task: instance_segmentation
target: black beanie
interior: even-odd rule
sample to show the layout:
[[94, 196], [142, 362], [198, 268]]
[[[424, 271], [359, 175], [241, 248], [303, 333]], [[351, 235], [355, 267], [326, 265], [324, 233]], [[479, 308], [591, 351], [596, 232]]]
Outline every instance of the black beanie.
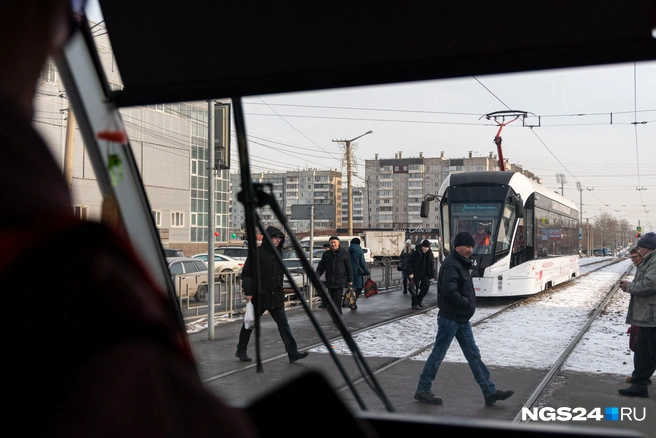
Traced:
[[475, 246], [475, 241], [471, 234], [467, 232], [461, 232], [456, 235], [454, 242], [454, 247], [463, 246]]
[[637, 246], [640, 247], [647, 249], [656, 249], [656, 234], [653, 232], [648, 232], [641, 237], [637, 243]]
[[426, 240], [423, 240], [421, 246], [424, 247], [429, 247], [429, 249], [431, 245], [430, 241]]
[[352, 244], [360, 245], [361, 243], [360, 239], [356, 237], [354, 238], [349, 242]]

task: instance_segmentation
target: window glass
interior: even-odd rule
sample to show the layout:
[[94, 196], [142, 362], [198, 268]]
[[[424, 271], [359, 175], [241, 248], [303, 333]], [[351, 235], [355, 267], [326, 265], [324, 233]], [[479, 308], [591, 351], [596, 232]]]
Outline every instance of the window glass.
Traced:
[[194, 261], [193, 263], [195, 266], [197, 271], [205, 271], [208, 269], [206, 264], [202, 261], [198, 260], [199, 261]]
[[182, 264], [178, 262], [174, 262], [176, 263], [171, 264], [169, 268], [172, 275], [184, 274], [183, 269]]
[[193, 261], [186, 261], [182, 263], [184, 267], [184, 269], [186, 273], [191, 273], [199, 271]]

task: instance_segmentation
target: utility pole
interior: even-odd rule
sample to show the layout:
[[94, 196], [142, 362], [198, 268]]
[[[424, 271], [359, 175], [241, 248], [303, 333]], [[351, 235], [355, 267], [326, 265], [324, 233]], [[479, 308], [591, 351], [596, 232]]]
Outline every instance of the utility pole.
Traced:
[[215, 298], [214, 263], [214, 231], [213, 227], [214, 205], [214, 167], [215, 161], [214, 138], [214, 115], [215, 109], [213, 100], [208, 100], [207, 126], [208, 134], [208, 209], [208, 269], [208, 340], [213, 340], [215, 332], [214, 327], [215, 312], [214, 311]]
[[352, 186], [351, 155], [351, 143], [356, 140], [366, 135], [374, 133], [371, 130], [359, 136], [349, 140], [332, 140], [333, 142], [344, 143], [346, 160], [347, 174], [347, 184], [348, 225], [348, 236], [353, 236], [352, 205]]
[[73, 164], [75, 141], [76, 120], [72, 109], [70, 106], [67, 110], [67, 122], [66, 135], [65, 150], [63, 172], [65, 180], [70, 191], [72, 190], [73, 168]]

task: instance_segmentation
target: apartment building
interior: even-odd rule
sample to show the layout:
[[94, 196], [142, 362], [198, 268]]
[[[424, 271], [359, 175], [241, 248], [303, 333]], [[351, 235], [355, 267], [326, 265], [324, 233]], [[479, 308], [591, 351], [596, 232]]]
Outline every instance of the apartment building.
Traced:
[[[291, 227], [296, 233], [310, 230], [310, 220], [297, 220], [292, 217], [292, 205], [330, 205], [331, 217], [325, 218], [315, 216], [314, 226], [316, 231], [324, 229], [329, 230], [342, 226], [342, 173], [335, 170], [304, 169], [296, 171], [256, 173], [251, 174], [252, 182], [271, 184], [273, 193], [277, 202], [285, 213]], [[231, 233], [243, 235], [243, 225], [245, 221], [245, 215], [243, 205], [236, 199], [241, 189], [241, 174], [233, 172], [230, 176], [231, 187], [230, 226]], [[269, 207], [260, 210], [260, 217], [265, 226], [281, 226], [279, 222]]]
[[[403, 158], [402, 152], [398, 152], [393, 159], [385, 159], [376, 154], [374, 160], [365, 160], [365, 172], [367, 203], [365, 210], [364, 221], [366, 227], [404, 230], [410, 233], [421, 231], [427, 235], [435, 235], [439, 229], [437, 203], [432, 203], [429, 218], [421, 218], [420, 213], [421, 203], [425, 195], [436, 193], [449, 173], [499, 170], [497, 155], [491, 152], [486, 156], [474, 156], [472, 151], [466, 158], [447, 158], [442, 151], [439, 157], [426, 157], [420, 152], [418, 157]], [[519, 171], [532, 178], [542, 182], [531, 173], [523, 170], [520, 166], [511, 164], [506, 160], [505, 165], [508, 170]]]
[[[354, 186], [352, 189], [352, 221], [353, 227], [362, 228], [365, 224], [365, 216], [366, 188], [363, 186]], [[348, 227], [348, 188], [343, 186], [342, 193], [342, 221], [343, 227]]]

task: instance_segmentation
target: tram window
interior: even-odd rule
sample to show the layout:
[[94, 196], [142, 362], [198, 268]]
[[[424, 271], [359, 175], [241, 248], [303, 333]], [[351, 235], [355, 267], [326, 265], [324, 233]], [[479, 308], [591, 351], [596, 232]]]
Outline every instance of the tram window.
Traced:
[[515, 223], [515, 209], [513, 205], [507, 204], [504, 207], [504, 211], [498, 229], [498, 233], [496, 241], [496, 253], [504, 252], [509, 250], [513, 231]]

